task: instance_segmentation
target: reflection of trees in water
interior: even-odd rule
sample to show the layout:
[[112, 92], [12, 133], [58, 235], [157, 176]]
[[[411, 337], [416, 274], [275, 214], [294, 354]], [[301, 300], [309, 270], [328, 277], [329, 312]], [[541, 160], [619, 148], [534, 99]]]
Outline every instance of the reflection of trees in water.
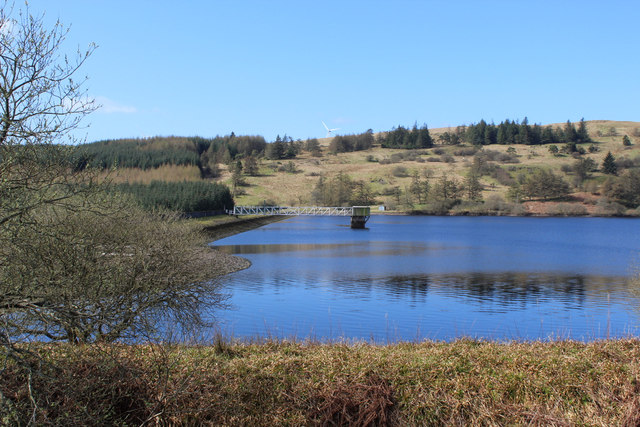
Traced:
[[411, 303], [425, 302], [429, 292], [458, 297], [480, 305], [496, 304], [503, 309], [512, 309], [523, 308], [544, 301], [553, 301], [567, 308], [582, 308], [589, 290], [593, 294], [603, 293], [612, 279], [577, 275], [564, 275], [504, 272], [505, 273], [479, 273], [428, 275], [399, 275], [380, 278], [372, 277], [360, 278], [350, 282], [339, 280], [334, 286], [341, 288], [357, 286], [359, 292], [368, 293], [374, 288], [382, 288], [391, 299], [396, 300], [406, 299]]
[[241, 287], [249, 291], [260, 293], [270, 288], [279, 293], [286, 294], [291, 289], [299, 287], [332, 289], [333, 293], [342, 297], [355, 300], [370, 300], [374, 292], [381, 293], [390, 301], [404, 301], [411, 306], [426, 302], [428, 296], [436, 294], [465, 301], [479, 306], [480, 310], [498, 311], [523, 309], [541, 303], [552, 303], [568, 309], [579, 309], [584, 307], [587, 294], [593, 298], [606, 300], [608, 294], [612, 292], [617, 294], [616, 298], [622, 298], [619, 287], [625, 283], [625, 278], [561, 274], [527, 273], [518, 272], [435, 274], [400, 275], [379, 277], [363, 275], [351, 276], [329, 271], [304, 272], [293, 276], [284, 269], [256, 275], [247, 269], [246, 276], [241, 273], [230, 282], [230, 289]]
[[382, 285], [385, 286], [390, 294], [398, 299], [402, 298], [409, 297], [411, 302], [417, 302], [426, 300], [429, 289], [431, 278], [427, 275], [414, 275], [412, 276], [394, 276], [382, 279]]
[[452, 290], [460, 291], [462, 297], [481, 303], [495, 303], [504, 308], [522, 308], [540, 301], [552, 299], [568, 308], [578, 308], [583, 306], [586, 292], [586, 277], [578, 275], [548, 275], [517, 273], [507, 273], [494, 274], [476, 273], [465, 275], [457, 275], [445, 277], [441, 284]]

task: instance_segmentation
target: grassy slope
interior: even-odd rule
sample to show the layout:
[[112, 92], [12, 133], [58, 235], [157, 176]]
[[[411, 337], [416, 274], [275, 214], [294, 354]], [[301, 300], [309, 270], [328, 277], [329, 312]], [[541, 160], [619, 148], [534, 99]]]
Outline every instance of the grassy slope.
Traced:
[[[406, 150], [375, 148], [366, 151], [333, 155], [325, 153], [322, 158], [315, 158], [306, 153], [293, 161], [300, 173], [273, 172], [268, 166], [261, 169], [263, 176], [246, 178], [250, 186], [244, 188], [246, 194], [236, 197], [237, 204], [260, 204], [265, 200], [286, 205], [304, 205], [310, 203], [310, 192], [318, 179], [318, 173], [330, 177], [342, 172], [349, 174], [352, 178], [363, 180], [371, 185], [374, 191], [381, 191], [386, 187], [398, 186], [403, 189], [410, 185], [411, 177], [395, 177], [392, 170], [399, 166], [407, 167], [410, 176], [413, 170], [431, 169], [435, 178], [445, 173], [462, 181], [471, 163], [472, 157], [454, 156], [455, 163], [429, 162], [428, 157], [440, 158], [432, 152], [439, 147], [449, 154], [459, 148], [451, 146], [437, 147], [427, 150], [430, 154], [422, 156], [423, 162], [405, 161], [401, 163], [383, 164], [366, 161], [369, 155], [378, 160], [388, 159], [395, 153], [400, 153]], [[633, 158], [640, 155], [640, 138], [631, 137], [632, 130], [640, 126], [639, 122], [587, 121], [587, 128], [601, 151], [586, 156], [591, 157], [599, 167], [607, 152], [611, 151], [616, 158], [623, 157]], [[518, 170], [534, 167], [549, 168], [571, 181], [560, 169], [562, 165], [571, 165], [575, 160], [569, 155], [553, 156], [548, 150], [548, 146], [502, 145], [490, 145], [484, 149], [505, 152], [510, 147], [515, 147], [520, 163], [513, 165], [502, 165], [507, 167], [514, 166], [516, 171], [511, 174], [516, 177]], [[480, 180], [485, 187], [483, 194], [484, 199], [492, 194], [504, 195], [508, 189], [486, 175]], [[596, 131], [600, 130], [606, 134], [610, 127], [615, 127], [619, 135], [615, 137], [596, 137]], [[622, 137], [625, 133], [630, 136], [634, 144], [629, 148], [622, 146]], [[393, 204], [391, 196], [378, 196], [379, 201], [383, 204]], [[430, 129], [432, 136], [436, 137], [449, 129]], [[602, 180], [602, 173], [593, 173], [593, 181]], [[331, 139], [325, 139], [320, 141], [326, 149]], [[269, 164], [273, 162], [266, 161], [262, 164]], [[226, 174], [223, 179], [229, 179]], [[584, 144], [586, 149], [589, 144]]]
[[[36, 423], [99, 425], [104, 424], [139, 424], [150, 421], [163, 425], [523, 425], [636, 425], [640, 420], [640, 340], [611, 340], [586, 344], [569, 341], [552, 342], [502, 343], [460, 340], [451, 343], [431, 342], [377, 346], [365, 344], [307, 344], [269, 341], [254, 345], [219, 342], [209, 347], [156, 346], [93, 346], [47, 345], [35, 350], [49, 362], [35, 378], [31, 392], [40, 409]], [[13, 417], [20, 417], [24, 423], [31, 415], [26, 379], [16, 366], [10, 364], [0, 375], [3, 394], [13, 402], [11, 407], [0, 405], [0, 419], [11, 422]]]
[[[430, 170], [435, 178], [445, 173], [450, 177], [457, 177], [461, 182], [470, 166], [472, 157], [454, 156], [454, 163], [432, 162], [428, 158], [437, 159], [441, 157], [433, 151], [441, 148], [449, 155], [461, 147], [439, 146], [426, 150], [427, 154], [420, 156], [420, 160], [389, 164], [367, 161], [367, 156], [379, 160], [388, 159], [395, 153], [403, 153], [407, 150], [375, 148], [366, 151], [333, 155], [327, 153], [330, 137], [319, 140], [325, 151], [322, 157], [314, 157], [305, 152], [292, 161], [299, 172], [294, 174], [274, 171], [279, 166], [289, 161], [285, 160], [276, 162], [262, 159], [260, 167], [260, 176], [244, 178], [248, 185], [242, 188], [243, 193], [235, 197], [237, 204], [242, 205], [261, 204], [265, 201], [281, 205], [307, 205], [311, 203], [310, 194], [320, 176], [332, 177], [342, 171], [355, 179], [369, 183], [374, 191], [380, 193], [396, 186], [403, 190], [410, 185], [412, 171]], [[611, 151], [616, 158], [634, 158], [640, 155], [640, 138], [632, 136], [633, 129], [640, 128], [640, 122], [595, 120], [587, 122], [588, 131], [600, 149], [597, 153], [585, 155], [592, 158], [599, 167], [607, 152]], [[520, 171], [532, 167], [548, 168], [565, 177], [569, 183], [573, 178], [560, 170], [563, 165], [569, 166], [576, 160], [565, 153], [554, 157], [548, 150], [548, 146], [502, 145], [490, 145], [484, 149], [505, 152], [510, 147], [515, 147], [519, 163], [501, 165], [505, 168], [511, 168], [511, 175], [515, 178]], [[125, 181], [148, 182], [154, 179], [178, 181], [199, 179], [198, 169], [194, 167], [165, 166], [160, 168], [146, 171], [123, 168], [111, 175], [115, 182]], [[505, 195], [508, 188], [487, 175], [480, 180], [484, 187], [483, 195], [485, 199], [492, 194]], [[590, 180], [590, 189], [596, 189], [605, 177], [596, 171]], [[388, 206], [395, 204], [392, 196], [378, 195], [377, 201]], [[396, 177], [393, 172], [400, 165], [408, 170], [409, 177]], [[230, 174], [223, 165], [219, 181], [230, 184]], [[596, 137], [598, 130], [606, 135], [613, 126], [619, 135], [612, 137]], [[622, 138], [625, 134], [630, 136], [633, 146], [627, 147], [622, 146]], [[452, 129], [440, 128], [429, 130], [433, 137]], [[527, 208], [535, 213], [539, 207], [537, 203], [527, 203]], [[598, 196], [586, 196], [593, 203]], [[582, 198], [586, 194], [578, 194]]]

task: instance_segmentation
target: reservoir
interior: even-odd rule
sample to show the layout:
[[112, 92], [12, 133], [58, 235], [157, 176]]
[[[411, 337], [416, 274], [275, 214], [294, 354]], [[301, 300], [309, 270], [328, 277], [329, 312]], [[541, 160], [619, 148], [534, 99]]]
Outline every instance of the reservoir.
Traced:
[[217, 241], [212, 245], [219, 250], [247, 258], [252, 262], [251, 268], [223, 277], [224, 291], [229, 294], [230, 309], [215, 311], [215, 319], [223, 334], [240, 338], [268, 337], [327, 340], [363, 340], [384, 343], [427, 339], [448, 340], [464, 337], [498, 340], [574, 339], [587, 341], [611, 337], [638, 336], [640, 323], [640, 285], [635, 280], [640, 270], [640, 219], [614, 218], [450, 217], [372, 216], [364, 230], [352, 230], [346, 217], [294, 217]]

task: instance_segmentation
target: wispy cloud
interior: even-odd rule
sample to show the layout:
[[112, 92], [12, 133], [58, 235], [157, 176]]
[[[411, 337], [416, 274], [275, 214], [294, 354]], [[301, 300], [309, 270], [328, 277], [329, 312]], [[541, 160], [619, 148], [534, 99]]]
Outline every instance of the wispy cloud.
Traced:
[[106, 97], [98, 96], [95, 99], [95, 103], [100, 106], [97, 111], [102, 113], [109, 114], [119, 113], [122, 114], [133, 114], [138, 112], [138, 109], [135, 107], [121, 104]]
[[351, 124], [353, 121], [352, 119], [344, 117], [338, 117], [333, 119], [333, 122], [337, 124], [343, 125], [347, 124]]

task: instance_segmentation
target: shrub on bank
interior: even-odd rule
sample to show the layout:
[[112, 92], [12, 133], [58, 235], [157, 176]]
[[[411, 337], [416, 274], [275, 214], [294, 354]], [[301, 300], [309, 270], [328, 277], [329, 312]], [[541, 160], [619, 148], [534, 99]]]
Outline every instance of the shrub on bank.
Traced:
[[556, 204], [552, 204], [546, 207], [546, 214], [552, 216], [583, 216], [588, 215], [587, 209], [583, 206], [578, 204], [572, 203], [558, 203]]
[[527, 212], [521, 204], [517, 203], [506, 202], [501, 196], [493, 194], [489, 196], [485, 202], [475, 202], [469, 201], [463, 202], [455, 206], [451, 209], [451, 213], [455, 215], [476, 215], [481, 216], [485, 215], [492, 216], [500, 216], [523, 215]]

